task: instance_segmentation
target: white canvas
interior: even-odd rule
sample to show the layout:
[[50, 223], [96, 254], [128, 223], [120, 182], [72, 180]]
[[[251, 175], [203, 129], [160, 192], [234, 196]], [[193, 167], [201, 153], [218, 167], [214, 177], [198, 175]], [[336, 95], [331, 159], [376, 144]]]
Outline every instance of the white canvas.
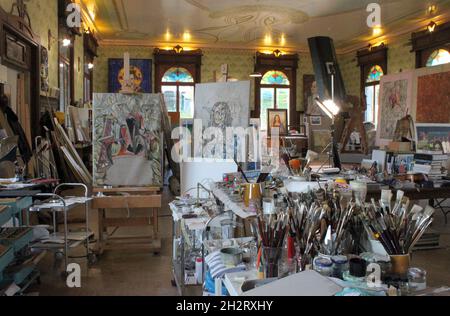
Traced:
[[[248, 128], [250, 117], [250, 81], [244, 81], [240, 82], [215, 83], [199, 84], [196, 85], [195, 106], [195, 120], [202, 120], [204, 130], [210, 127], [216, 127], [222, 129], [225, 137], [225, 131], [227, 127], [239, 127]], [[230, 147], [234, 147], [234, 141], [224, 139], [224, 151], [229, 153]], [[216, 158], [225, 158], [220, 151], [216, 154]], [[203, 153], [195, 152], [197, 158], [203, 157]], [[245, 144], [237, 144], [238, 147], [245, 146]], [[198, 135], [193, 136], [198, 138]]]

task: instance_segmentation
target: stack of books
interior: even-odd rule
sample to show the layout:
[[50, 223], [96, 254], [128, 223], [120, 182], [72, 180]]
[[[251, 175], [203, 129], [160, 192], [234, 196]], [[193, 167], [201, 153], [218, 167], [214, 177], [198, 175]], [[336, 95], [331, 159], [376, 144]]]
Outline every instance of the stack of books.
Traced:
[[416, 154], [414, 157], [415, 162], [414, 167], [414, 173], [420, 173], [427, 174], [430, 180], [440, 180], [448, 175], [447, 167], [447, 163], [449, 159], [449, 156], [445, 154]]

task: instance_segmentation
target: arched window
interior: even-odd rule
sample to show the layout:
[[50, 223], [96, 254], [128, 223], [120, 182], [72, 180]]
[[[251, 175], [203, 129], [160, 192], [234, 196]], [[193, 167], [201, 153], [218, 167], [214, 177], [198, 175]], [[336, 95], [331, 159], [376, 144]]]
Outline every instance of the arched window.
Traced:
[[427, 61], [426, 66], [429, 67], [441, 65], [445, 64], [450, 63], [450, 52], [444, 49], [440, 49], [433, 51]]
[[265, 73], [261, 81], [260, 89], [261, 89], [260, 94], [261, 98], [260, 109], [261, 129], [266, 130], [268, 125], [268, 109], [284, 109], [288, 110], [288, 120], [289, 122], [290, 103], [291, 87], [290, 89], [291, 84], [289, 80], [287, 75], [281, 71], [272, 70]]
[[181, 119], [192, 119], [194, 115], [194, 93], [195, 81], [192, 75], [187, 69], [180, 67], [172, 67], [164, 73], [161, 82], [161, 91], [164, 95], [167, 108], [169, 112], [176, 113], [180, 113]]
[[365, 92], [367, 109], [366, 112], [366, 119], [365, 117], [366, 122], [371, 122], [377, 126], [378, 118], [379, 100], [380, 88], [380, 82], [381, 78], [384, 74], [382, 67], [378, 65], [374, 65], [374, 66], [370, 68], [369, 73], [366, 79], [365, 84]]

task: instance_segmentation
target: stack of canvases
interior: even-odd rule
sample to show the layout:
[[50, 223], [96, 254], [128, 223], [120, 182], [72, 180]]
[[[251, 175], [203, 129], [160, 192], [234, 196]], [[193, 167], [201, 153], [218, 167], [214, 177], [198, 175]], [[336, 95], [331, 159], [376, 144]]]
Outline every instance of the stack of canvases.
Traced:
[[[74, 177], [76, 181], [88, 185], [92, 185], [92, 176], [86, 167], [80, 156], [76, 150], [73, 144], [70, 140], [66, 132], [62, 126], [58, 122], [57, 118], [53, 118], [53, 130], [51, 134], [57, 155], [54, 156], [59, 157], [59, 161], [62, 166], [66, 166], [69, 168], [61, 168], [63, 171], [63, 176], [66, 180], [70, 179]], [[68, 173], [69, 170], [71, 174]]]

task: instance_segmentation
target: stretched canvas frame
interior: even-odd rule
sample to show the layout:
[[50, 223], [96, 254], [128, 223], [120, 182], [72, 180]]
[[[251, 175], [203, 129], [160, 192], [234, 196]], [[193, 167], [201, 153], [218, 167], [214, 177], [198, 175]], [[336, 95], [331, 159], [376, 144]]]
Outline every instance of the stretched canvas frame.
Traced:
[[163, 151], [161, 96], [157, 94], [135, 94], [131, 95], [119, 94], [94, 94], [93, 106], [94, 110], [93, 119], [94, 123], [93, 138], [93, 152], [94, 186], [99, 187], [109, 186], [116, 187], [136, 187], [157, 186], [162, 187], [163, 181], [162, 155]]
[[[243, 81], [239, 82], [216, 83], [196, 84], [195, 109], [194, 120], [202, 120], [203, 131], [211, 127], [223, 130], [223, 151], [218, 152], [214, 149], [215, 152], [214, 157], [204, 157], [204, 152], [194, 152], [196, 158], [225, 158], [227, 152], [236, 152], [238, 155], [242, 148], [246, 148], [245, 144], [236, 143], [238, 148], [235, 150], [235, 144], [233, 140], [226, 141], [226, 127], [241, 127], [245, 129], [249, 128], [250, 114], [250, 81]], [[205, 146], [209, 141], [204, 139], [203, 145]], [[200, 137], [198, 134], [193, 137]], [[226, 157], [230, 159], [235, 157]]]
[[398, 120], [403, 119], [407, 114], [412, 114], [413, 94], [414, 74], [411, 70], [403, 73], [392, 75], [383, 76], [380, 85], [380, 106], [378, 116], [378, 126], [377, 131], [376, 144], [381, 147], [388, 145], [393, 140]]
[[[440, 124], [420, 123], [416, 123], [416, 135], [417, 153], [430, 153], [432, 154], [437, 152], [441, 153], [442, 151], [447, 152], [445, 149], [447, 148], [450, 141], [450, 124]], [[427, 141], [423, 141], [422, 138], [423, 133], [427, 133], [426, 140]], [[445, 141], [447, 144], [447, 147], [444, 143]], [[445, 140], [445, 136], [447, 139]], [[434, 146], [434, 148], [431, 147]]]

